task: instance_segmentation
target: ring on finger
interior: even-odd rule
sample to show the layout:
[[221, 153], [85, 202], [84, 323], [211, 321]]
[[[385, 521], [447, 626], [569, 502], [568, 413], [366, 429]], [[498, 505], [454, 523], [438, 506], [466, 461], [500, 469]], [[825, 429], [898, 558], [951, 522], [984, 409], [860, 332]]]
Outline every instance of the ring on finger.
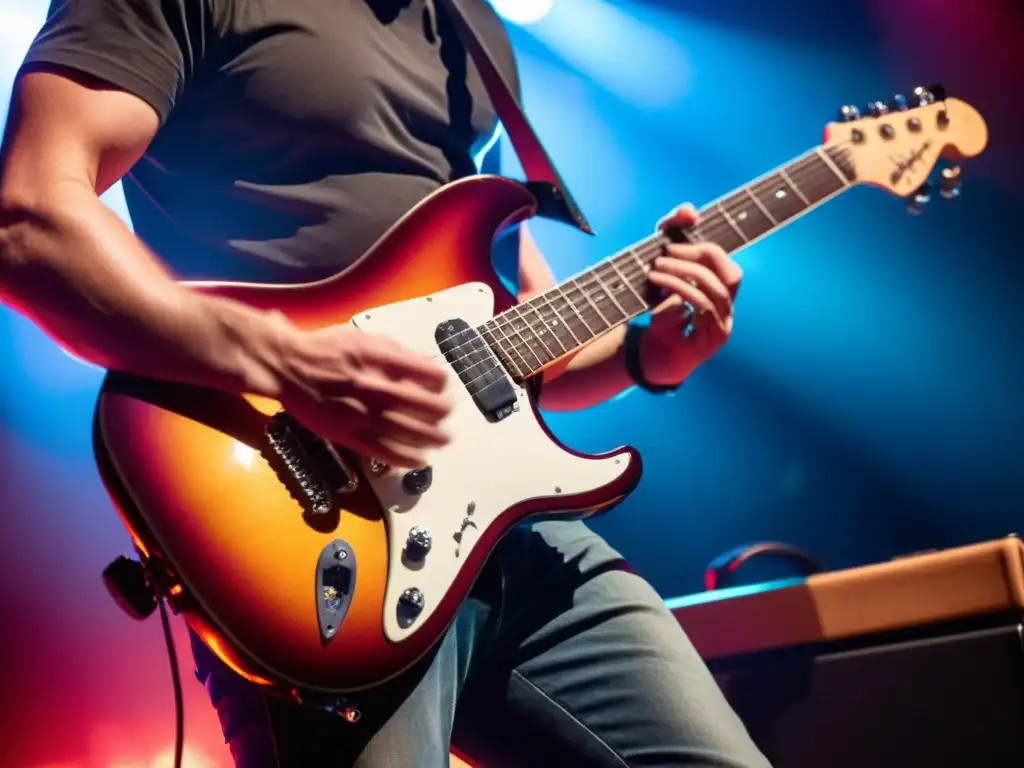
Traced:
[[683, 321], [681, 330], [682, 338], [689, 339], [695, 330], [696, 313], [693, 306], [688, 302], [684, 302], [682, 317]]

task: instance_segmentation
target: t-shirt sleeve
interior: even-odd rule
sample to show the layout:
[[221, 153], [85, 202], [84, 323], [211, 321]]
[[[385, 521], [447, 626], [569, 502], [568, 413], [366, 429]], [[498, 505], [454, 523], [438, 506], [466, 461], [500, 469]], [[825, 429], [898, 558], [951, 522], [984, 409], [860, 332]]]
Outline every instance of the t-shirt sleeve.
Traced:
[[22, 67], [23, 71], [44, 68], [67, 68], [98, 79], [133, 94], [153, 106], [163, 125], [197, 66], [197, 58], [205, 46], [196, 36], [204, 26], [196, 21], [200, 0], [52, 0], [47, 20], [31, 46]]

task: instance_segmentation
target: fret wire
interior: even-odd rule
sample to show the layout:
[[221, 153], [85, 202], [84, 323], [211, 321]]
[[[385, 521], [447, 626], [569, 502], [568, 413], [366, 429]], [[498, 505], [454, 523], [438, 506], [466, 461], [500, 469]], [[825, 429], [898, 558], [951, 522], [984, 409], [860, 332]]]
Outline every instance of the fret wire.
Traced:
[[640, 302], [642, 306], [646, 308], [648, 305], [645, 299], [641, 295], [633, 286], [631, 280], [627, 279], [624, 274], [615, 263], [616, 256], [608, 261], [621, 280], [626, 284], [629, 289]]
[[718, 202], [716, 206], [718, 210], [724, 218], [725, 220], [740, 237], [745, 243], [749, 243], [749, 238], [746, 237], [745, 233], [740, 229], [726, 209]]
[[820, 204], [837, 192], [842, 191], [847, 185], [842, 176], [836, 174], [836, 168], [824, 157], [813, 153], [804, 164], [793, 171], [793, 177], [800, 182], [805, 190], [810, 190], [809, 196], [813, 196], [811, 207]]
[[[492, 350], [496, 350], [499, 361], [507, 368], [515, 368], [514, 374], [522, 377], [523, 373], [502, 342], [498, 338], [494, 332], [496, 327], [495, 320], [497, 318], [493, 318], [479, 327], [479, 335]], [[492, 336], [493, 342], [486, 339], [488, 333]], [[472, 349], [469, 354], [474, 354]]]
[[844, 147], [834, 147], [823, 150], [835, 163], [841, 170], [846, 179], [851, 183], [857, 178], [856, 174], [856, 170], [851, 161], [850, 156], [850, 152]]
[[800, 198], [806, 207], [810, 207], [811, 204], [807, 198], [792, 179], [785, 169], [783, 169], [778, 172], [781, 177], [793, 190]]
[[[499, 323], [497, 322], [502, 316], [500, 315], [495, 319], [492, 327], [496, 330], [501, 332], [504, 338], [502, 342], [506, 341], [510, 343], [512, 351], [521, 359], [525, 368], [521, 371], [517, 371], [518, 376], [523, 376], [532, 369], [518, 349], [518, 345], [507, 336]], [[518, 363], [515, 363], [517, 370], [519, 367]]]
[[761, 208], [756, 205], [752, 205], [749, 197], [738, 191], [715, 205], [722, 210], [718, 215], [727, 225], [736, 229], [741, 239], [740, 245], [746, 245], [771, 230], [773, 225], [771, 219], [762, 212]]
[[754, 203], [771, 223], [775, 226], [778, 226], [778, 223], [761, 202], [757, 199], [756, 195], [752, 192], [750, 186], [744, 187], [742, 191], [747, 194]]
[[[552, 328], [547, 323], [539, 309], [532, 305], [533, 297], [521, 306], [526, 306], [529, 310], [533, 312], [544, 326], [552, 338], [554, 338], [562, 349], [562, 354], [568, 352], [568, 350]], [[556, 359], [557, 355], [552, 354], [552, 359]], [[546, 343], [541, 339], [542, 343], [547, 347]], [[552, 351], [548, 349], [549, 353]]]
[[[573, 278], [567, 281], [577, 291], [582, 295], [584, 299], [594, 310], [597, 316], [605, 326], [605, 330], [612, 325], [609, 322], [595, 302], [591, 299], [586, 290], [583, 289], [579, 283], [577, 278]], [[600, 333], [604, 332], [603, 330], [598, 332]]]
[[841, 171], [838, 166], [834, 163], [825, 151], [820, 146], [815, 149], [815, 151], [822, 160], [835, 174], [842, 183], [844, 187], [849, 186], [850, 182]]
[[591, 297], [588, 290], [583, 288], [580, 284], [578, 277], [570, 281], [583, 296], [587, 303], [591, 305], [604, 326], [600, 333], [604, 333], [615, 324], [607, 319], [604, 313], [598, 305]]
[[543, 346], [549, 357], [549, 362], [557, 357], [551, 350], [540, 335], [535, 331], [530, 323], [522, 315], [520, 308], [521, 305], [513, 305], [512, 309], [523, 323], [524, 323], [533, 335], [541, 344]]
[[[522, 334], [512, 321], [511, 317], [505, 317], [505, 323], [506, 327], [510, 328], [522, 342], [522, 347], [523, 345], [537, 361], [538, 367], [542, 367], [545, 363], [540, 358], [536, 351], [533, 347]], [[528, 364], [528, 370], [535, 370], [535, 367]], [[500, 326], [503, 333], [505, 333], [505, 328]], [[513, 305], [511, 309], [514, 309], [516, 305]], [[523, 362], [526, 362], [525, 357]], [[517, 343], [517, 350], [519, 346]]]
[[549, 307], [561, 323], [569, 332], [578, 347], [583, 343], [573, 330], [571, 324], [566, 321], [566, 320], [550, 300], [547, 295], [552, 290], [557, 289], [557, 285], [551, 289], [540, 294]]
[[[566, 291], [565, 288], [567, 281], [563, 281], [560, 285], [556, 286], [558, 297], [562, 303], [561, 309], [556, 307], [566, 326], [571, 332], [574, 325], [580, 325], [579, 331], [580, 336], [577, 341], [578, 344], [585, 343], [594, 336], [593, 332], [579, 309], [570, 297], [572, 291]], [[562, 313], [569, 309], [569, 316], [567, 321]], [[583, 338], [583, 333], [590, 334]], [[574, 339], [577, 339], [574, 333]]]
[[[827, 157], [820, 154], [815, 150], [793, 164], [790, 175], [795, 186], [799, 180], [802, 190], [809, 192], [814, 199], [808, 201], [808, 209], [822, 202], [832, 195], [847, 186], [842, 176], [835, 173], [836, 169], [828, 162]], [[838, 178], [839, 186], [834, 185]]]
[[570, 299], [569, 299], [561, 285], [557, 285], [556, 288], [568, 305], [580, 320], [589, 333], [591, 338], [594, 338], [596, 335], [580, 312]]
[[[784, 188], [781, 189], [782, 193], [781, 199], [775, 195], [771, 194], [772, 187], [777, 187], [781, 184], [782, 187], [787, 187], [788, 183], [776, 172], [752, 185], [756, 197], [758, 193], [762, 194], [769, 193], [767, 203], [765, 203], [766, 209], [770, 205], [778, 205], [784, 202], [787, 194]], [[776, 226], [785, 221], [792, 218], [792, 215], [784, 215], [784, 211], [782, 218], [777, 218], [772, 212], [772, 220]]]
[[630, 316], [615, 297], [613, 292], [609, 290], [606, 284], [601, 280], [600, 269], [603, 268], [603, 264], [599, 264], [598, 267], [592, 270], [597, 281], [603, 290], [604, 294], [609, 298], [616, 307], [622, 314], [624, 318], [631, 317]]
[[637, 254], [636, 250], [632, 248], [628, 250], [628, 253], [639, 266], [640, 266], [642, 274], [646, 275], [648, 271], [647, 265], [641, 260]]

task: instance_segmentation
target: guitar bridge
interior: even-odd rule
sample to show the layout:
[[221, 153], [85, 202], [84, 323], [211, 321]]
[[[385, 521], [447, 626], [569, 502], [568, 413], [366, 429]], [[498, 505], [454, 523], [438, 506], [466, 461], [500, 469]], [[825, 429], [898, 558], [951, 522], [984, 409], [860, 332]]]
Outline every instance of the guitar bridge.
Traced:
[[328, 515], [333, 507], [334, 495], [352, 492], [358, 487], [358, 477], [333, 446], [304, 427], [290, 415], [283, 411], [270, 418], [265, 428], [265, 432], [270, 450], [264, 452], [269, 462], [281, 480], [300, 503], [309, 513], [316, 515]]

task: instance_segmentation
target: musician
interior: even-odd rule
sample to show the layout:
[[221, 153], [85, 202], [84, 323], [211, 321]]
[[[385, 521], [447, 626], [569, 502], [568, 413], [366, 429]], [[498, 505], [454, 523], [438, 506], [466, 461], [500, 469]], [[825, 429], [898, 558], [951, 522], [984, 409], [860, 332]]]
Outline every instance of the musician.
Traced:
[[[496, 130], [496, 113], [442, 3], [429, 0], [57, 0], [16, 81], [0, 168], [0, 296], [82, 357], [110, 369], [278, 399], [306, 425], [338, 444], [402, 467], [422, 466], [426, 451], [444, 446], [449, 402], [439, 364], [347, 326], [304, 332], [282, 316], [187, 290], [176, 277], [300, 283], [340, 272], [412, 207], [447, 182], [476, 172], [473, 159]], [[659, 596], [583, 523], [557, 521], [524, 526], [507, 535], [492, 557], [503, 577], [499, 601], [484, 590], [465, 602], [444, 641], [420, 668], [364, 698], [359, 723], [262, 695], [199, 645], [195, 657], [238, 766], [439, 767], [447, 763], [450, 735], [471, 754], [504, 753], [492, 766], [709, 766], [748, 768], [767, 765]], [[542, 385], [539, 403], [550, 411], [587, 408], [636, 385], [655, 391], [676, 387], [729, 338], [741, 270], [715, 245], [670, 245], [649, 277], [667, 296], [632, 350], [621, 327], [582, 350]], [[554, 284], [551, 272], [524, 228], [518, 228], [495, 252], [522, 299]], [[458, 0], [501, 65], [505, 78], [519, 88], [515, 59], [501, 22], [484, 0]], [[98, 196], [121, 178], [136, 235], [102, 204]], [[689, 207], [669, 215], [664, 225], [688, 226], [696, 215]]]

